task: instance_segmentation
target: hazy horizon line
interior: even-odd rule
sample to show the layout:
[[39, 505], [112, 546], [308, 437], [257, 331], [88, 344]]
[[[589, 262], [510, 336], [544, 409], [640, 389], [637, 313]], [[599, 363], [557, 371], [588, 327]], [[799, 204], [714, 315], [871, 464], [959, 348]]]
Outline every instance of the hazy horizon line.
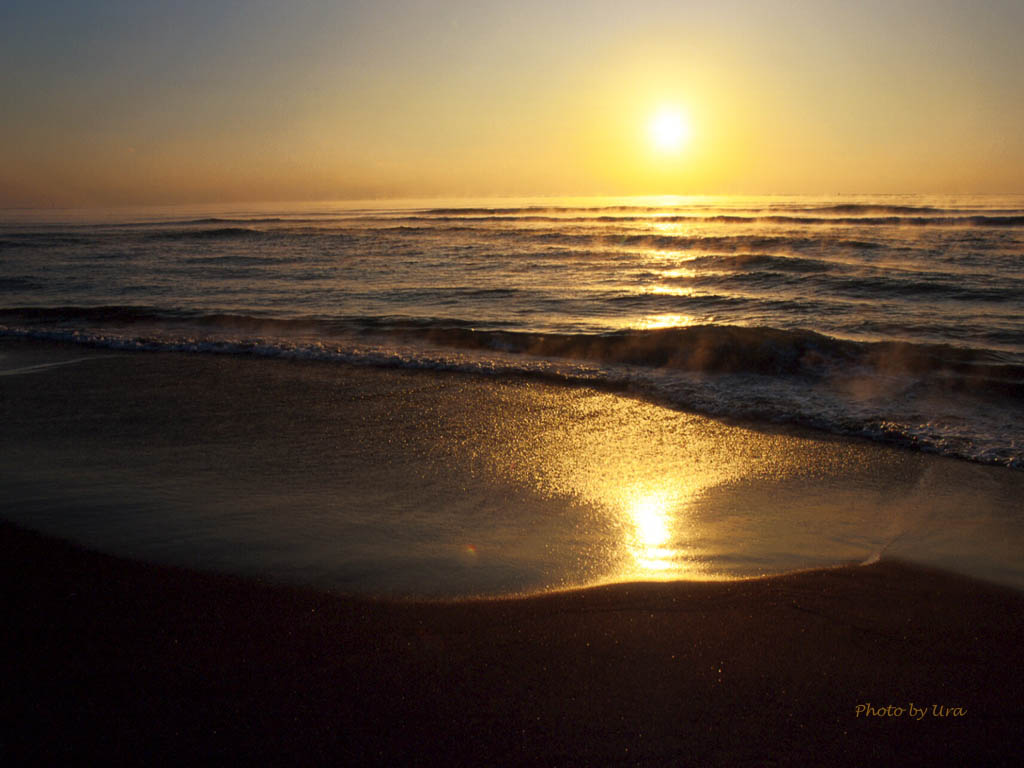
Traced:
[[1024, 190], [1011, 192], [999, 191], [956, 191], [928, 192], [918, 191], [884, 192], [724, 192], [622, 194], [604, 193], [469, 194], [465, 193], [440, 194], [368, 195], [325, 197], [265, 199], [233, 198], [210, 200], [144, 201], [57, 205], [24, 205], [0, 206], [0, 211], [76, 210], [198, 206], [255, 205], [259, 206], [282, 205], [290, 206], [334, 203], [456, 200], [600, 199], [713, 198], [780, 197], [826, 198], [831, 197], [998, 197], [1024, 196]]

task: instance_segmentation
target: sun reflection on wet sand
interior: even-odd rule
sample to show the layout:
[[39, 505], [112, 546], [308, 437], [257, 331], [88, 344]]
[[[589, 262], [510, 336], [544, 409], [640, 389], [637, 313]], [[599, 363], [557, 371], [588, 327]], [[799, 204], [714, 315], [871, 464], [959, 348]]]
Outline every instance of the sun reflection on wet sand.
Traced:
[[714, 578], [696, 555], [693, 541], [698, 533], [690, 516], [695, 494], [686, 483], [678, 484], [680, 478], [676, 478], [676, 487], [667, 482], [659, 486], [624, 489], [620, 497], [609, 505], [614, 510], [617, 506], [623, 518], [623, 529], [626, 533], [621, 543], [629, 557], [622, 562], [615, 579], [664, 580], [687, 578]]
[[668, 575], [664, 572], [679, 570], [676, 563], [680, 551], [667, 545], [672, 542], [675, 524], [674, 513], [676, 506], [668, 493], [661, 491], [653, 492], [634, 492], [627, 494], [626, 514], [631, 518], [634, 530], [633, 535], [627, 546], [639, 570], [643, 572], [655, 572], [651, 575]]
[[[893, 514], [916, 505], [918, 478], [934, 461], [886, 448], [780, 430], [759, 431], [611, 393], [523, 382], [490, 388], [487, 398], [462, 397], [460, 402], [475, 402], [475, 409], [461, 408], [452, 420], [465, 428], [448, 428], [444, 466], [466, 467], [473, 477], [501, 490], [501, 498], [479, 493], [468, 506], [487, 510], [486, 520], [469, 533], [459, 524], [458, 542], [472, 541], [481, 551], [474, 573], [488, 567], [522, 567], [552, 589], [618, 582], [686, 579], [725, 580], [864, 560], [888, 544]], [[912, 529], [896, 543], [904, 551], [925, 546], [924, 534]], [[935, 493], [928, 493], [928, 510], [936, 510]], [[955, 518], [957, 504], [950, 500], [946, 515]], [[467, 390], [473, 382], [458, 382]]]
[[568, 515], [577, 519], [575, 554], [586, 566], [585, 582], [722, 577], [708, 566], [707, 542], [718, 538], [719, 523], [700, 514], [701, 501], [713, 488], [752, 471], [748, 447], [741, 433], [703, 419], [615, 395], [575, 392], [562, 394], [523, 423], [510, 450], [516, 461], [500, 469], [518, 484], [527, 484], [545, 497], [564, 500]]

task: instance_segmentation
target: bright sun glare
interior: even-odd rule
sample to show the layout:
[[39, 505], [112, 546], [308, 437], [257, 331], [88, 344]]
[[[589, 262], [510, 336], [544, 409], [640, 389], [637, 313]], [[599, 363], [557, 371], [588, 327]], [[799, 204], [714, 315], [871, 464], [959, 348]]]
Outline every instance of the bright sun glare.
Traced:
[[649, 134], [654, 147], [661, 152], [676, 152], [687, 142], [691, 134], [691, 127], [685, 115], [680, 109], [673, 107], [662, 107], [651, 119], [649, 125]]

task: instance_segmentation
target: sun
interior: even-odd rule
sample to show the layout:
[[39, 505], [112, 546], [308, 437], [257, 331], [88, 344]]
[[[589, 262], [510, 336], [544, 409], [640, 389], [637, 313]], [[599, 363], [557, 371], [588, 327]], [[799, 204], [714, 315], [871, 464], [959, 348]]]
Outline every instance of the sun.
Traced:
[[661, 152], [672, 153], [679, 151], [688, 141], [691, 135], [691, 126], [684, 112], [676, 107], [662, 107], [651, 118], [648, 127], [649, 136], [654, 148]]

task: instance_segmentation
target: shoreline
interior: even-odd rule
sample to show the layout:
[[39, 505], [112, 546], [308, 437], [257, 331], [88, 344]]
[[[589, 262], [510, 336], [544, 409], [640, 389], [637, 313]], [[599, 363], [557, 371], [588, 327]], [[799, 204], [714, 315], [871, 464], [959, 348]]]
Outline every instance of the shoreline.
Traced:
[[0, 517], [110, 553], [193, 568], [221, 570], [364, 594], [444, 596], [519, 594], [621, 581], [746, 577], [871, 560], [880, 554], [1024, 588], [1020, 554], [1024, 539], [1018, 511], [1024, 480], [1022, 473], [783, 425], [749, 426], [659, 406], [644, 398], [520, 379], [210, 355], [85, 352], [67, 358], [64, 347], [33, 342], [5, 345], [0, 368], [23, 373], [0, 376], [0, 408], [5, 424]]
[[[1024, 467], [1019, 460], [992, 455], [971, 455], [889, 431], [824, 422], [815, 416], [723, 409], [712, 402], [680, 400], [653, 384], [627, 378], [602, 378], [584, 373], [524, 367], [506, 372], [497, 377], [547, 386], [594, 390], [680, 412], [693, 414], [725, 424], [768, 433], [784, 433], [807, 436], [812, 439], [848, 441], [966, 462], [973, 465], [1021, 471]], [[301, 346], [253, 353], [251, 343], [234, 340], [181, 341], [152, 339], [139, 342], [128, 338], [89, 338], [87, 334], [73, 340], [63, 331], [39, 335], [23, 331], [0, 337], [0, 353], [5, 348], [65, 349], [85, 353], [91, 357], [148, 354], [171, 355], [196, 355], [254, 360], [273, 360], [302, 365], [339, 365], [365, 369], [431, 374], [438, 373], [472, 377], [482, 381], [495, 381], [494, 372], [487, 367], [473, 368], [473, 363], [454, 365], [435, 360], [429, 363], [377, 362], [371, 357], [360, 359], [327, 349]], [[513, 365], [528, 360], [530, 355], [513, 354], [504, 364]], [[435, 352], [459, 353], [462, 347], [441, 345]], [[569, 356], [563, 359], [565, 363], [586, 362]], [[836, 343], [855, 343], [848, 339], [834, 338]], [[723, 326], [737, 331], [742, 326]], [[771, 329], [774, 333], [796, 333]]]
[[[482, 764], [864, 764], [874, 762], [1011, 764], [1024, 745], [1017, 709], [1024, 687], [1018, 652], [1024, 640], [1024, 593], [944, 572], [890, 561], [736, 582], [675, 582], [620, 584], [524, 598], [430, 602], [356, 598], [105, 556], [4, 522], [0, 526], [0, 551], [7, 614], [2, 632], [8, 665], [0, 753], [7, 763], [64, 760], [162, 763], [281, 762], [292, 764]], [[928, 715], [856, 716], [857, 706], [905, 708], [926, 706]]]

